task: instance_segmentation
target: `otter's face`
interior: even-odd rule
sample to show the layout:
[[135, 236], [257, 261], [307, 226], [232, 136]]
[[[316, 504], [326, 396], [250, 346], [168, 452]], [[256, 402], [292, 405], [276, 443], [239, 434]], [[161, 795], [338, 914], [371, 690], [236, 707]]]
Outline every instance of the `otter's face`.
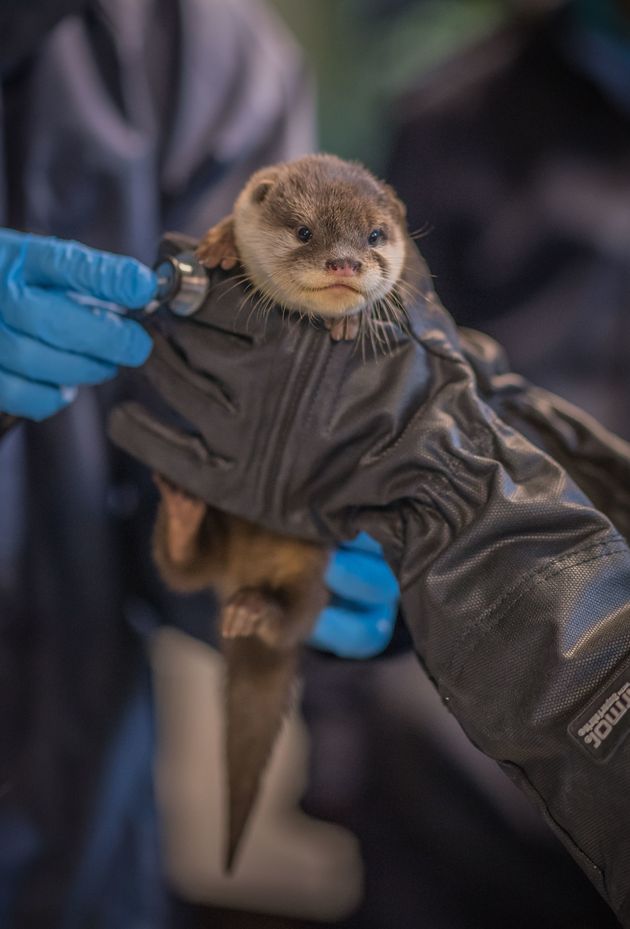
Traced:
[[235, 238], [243, 262], [256, 288], [272, 300], [290, 309], [326, 317], [337, 317], [357, 312], [386, 299], [401, 275], [405, 258], [405, 231], [404, 208], [388, 186], [378, 181], [364, 167], [330, 156], [322, 155], [309, 157], [255, 174], [237, 201], [234, 213]]

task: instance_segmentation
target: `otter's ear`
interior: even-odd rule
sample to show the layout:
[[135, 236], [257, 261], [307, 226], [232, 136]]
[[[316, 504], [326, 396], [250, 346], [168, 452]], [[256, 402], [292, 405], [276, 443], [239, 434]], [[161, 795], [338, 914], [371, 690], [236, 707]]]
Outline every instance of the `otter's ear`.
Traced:
[[277, 180], [280, 166], [272, 165], [258, 169], [250, 178], [242, 192], [242, 203], [260, 204], [264, 201]]
[[262, 203], [273, 186], [275, 179], [267, 177], [257, 182], [253, 188], [251, 195], [251, 201], [258, 204]]
[[404, 203], [400, 200], [392, 186], [384, 182], [383, 186], [388, 205], [394, 212], [398, 219], [404, 224], [406, 224], [407, 211]]

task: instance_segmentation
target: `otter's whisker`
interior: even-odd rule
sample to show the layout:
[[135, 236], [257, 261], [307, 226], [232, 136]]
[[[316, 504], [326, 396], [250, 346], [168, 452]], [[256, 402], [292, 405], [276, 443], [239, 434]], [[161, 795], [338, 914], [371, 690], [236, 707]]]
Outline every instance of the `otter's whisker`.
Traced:
[[433, 231], [434, 227], [428, 220], [422, 226], [412, 232], [408, 232], [408, 237], [413, 240], [417, 240], [425, 237]]
[[396, 286], [396, 290], [405, 298], [412, 300], [423, 296], [422, 291], [417, 286], [406, 281], [400, 280]]
[[251, 287], [251, 282], [247, 274], [238, 274], [233, 280], [233, 281], [229, 287], [222, 287], [217, 300], [222, 300], [226, 296], [245, 283], [249, 283]]
[[390, 337], [390, 322], [388, 318], [387, 305], [384, 298], [379, 301], [379, 312], [386, 318], [377, 320], [374, 330], [380, 338], [381, 344], [385, 346], [387, 352], [391, 352], [392, 348], [392, 345]]

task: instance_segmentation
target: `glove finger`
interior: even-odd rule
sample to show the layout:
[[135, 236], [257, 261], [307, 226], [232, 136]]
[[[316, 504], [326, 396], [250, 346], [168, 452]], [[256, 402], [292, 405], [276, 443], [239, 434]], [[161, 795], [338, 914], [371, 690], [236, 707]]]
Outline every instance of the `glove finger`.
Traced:
[[24, 376], [29, 380], [34, 380], [52, 385], [75, 385], [100, 383], [113, 377], [117, 371], [116, 367], [84, 356], [59, 350], [15, 331], [0, 323], [0, 361], [4, 369], [11, 373]]
[[151, 338], [138, 323], [119, 314], [98, 308], [90, 308], [77, 303], [58, 291], [41, 289], [36, 287], [9, 286], [8, 297], [2, 307], [3, 318], [10, 327], [56, 348], [85, 355], [116, 365], [138, 366], [145, 361], [152, 348]]
[[126, 403], [114, 409], [109, 418], [108, 433], [113, 442], [153, 470], [161, 474], [192, 495], [210, 501], [220, 497], [223, 478], [233, 467], [232, 463], [207, 447], [199, 436], [188, 434], [155, 418], [143, 407], [136, 403]]
[[340, 545], [342, 549], [356, 550], [374, 554], [383, 557], [383, 550], [380, 543], [366, 532], [362, 530], [355, 538]]
[[459, 337], [464, 355], [475, 371], [482, 374], [487, 381], [492, 376], [511, 373], [508, 357], [503, 347], [491, 337], [476, 330], [458, 326]]
[[65, 407], [76, 397], [77, 391], [76, 387], [57, 387], [29, 380], [0, 368], [0, 410], [6, 413], [39, 421], [52, 415]]
[[399, 586], [395, 576], [386, 561], [379, 555], [340, 547], [336, 550], [329, 564], [325, 578], [327, 586], [335, 593], [343, 597], [366, 605], [387, 604], [397, 604], [399, 596]]
[[234, 408], [233, 397], [242, 391], [243, 379], [248, 365], [259, 374], [261, 361], [249, 351], [252, 343], [231, 333], [223, 332], [201, 323], [197, 317], [162, 321], [160, 328], [168, 338], [162, 337], [153, 330], [155, 347], [153, 354], [157, 357], [162, 357], [174, 365], [183, 359], [182, 371], [188, 370], [192, 380], [196, 380], [200, 388], [230, 409]]
[[154, 298], [157, 287], [157, 279], [153, 271], [133, 258], [95, 250], [76, 242], [44, 237], [31, 237], [25, 249], [23, 271], [25, 282], [31, 285], [73, 290], [127, 307], [142, 308]]
[[236, 412], [230, 397], [221, 382], [206, 374], [200, 374], [181, 357], [166, 340], [156, 334], [155, 339], [155, 349], [143, 372], [167, 404], [190, 422], [202, 426], [209, 416], [209, 403], [213, 405], [212, 413], [213, 429], [216, 434], [221, 435], [220, 422]]
[[366, 659], [380, 653], [386, 648], [392, 636], [396, 618], [396, 609], [375, 609], [367, 611], [354, 611], [334, 600], [320, 615], [314, 630], [308, 640], [309, 644], [345, 658]]

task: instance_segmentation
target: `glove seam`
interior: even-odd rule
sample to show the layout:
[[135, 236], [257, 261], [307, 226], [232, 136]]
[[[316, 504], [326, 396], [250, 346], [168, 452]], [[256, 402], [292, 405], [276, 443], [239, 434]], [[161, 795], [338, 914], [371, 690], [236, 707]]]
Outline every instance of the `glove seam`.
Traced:
[[[195, 392], [204, 401], [216, 402], [226, 413], [233, 415], [238, 413], [238, 409], [220, 381], [213, 377], [203, 377], [188, 359], [188, 355], [184, 349], [185, 361], [167, 339], [161, 334], [154, 334], [155, 349], [141, 373], [151, 383], [151, 370], [160, 371], [168, 377], [173, 377], [181, 384]], [[171, 402], [164, 400], [168, 405], [172, 407]], [[185, 367], [183, 372], [180, 366]]]
[[[321, 391], [322, 384], [326, 384], [328, 379], [328, 372], [334, 360], [333, 352], [329, 350], [322, 370], [319, 377], [309, 404], [304, 420], [304, 431], [307, 433], [313, 422], [314, 416], [314, 412], [317, 408], [317, 401]], [[305, 375], [301, 370], [301, 375], [304, 379]], [[327, 422], [327, 427], [330, 425]]]
[[[183, 432], [153, 416], [140, 404], [134, 401], [118, 404], [111, 412], [108, 423], [108, 432], [110, 437], [117, 445], [136, 457], [148, 468], [152, 467], [138, 448], [137, 440], [141, 432], [145, 431], [144, 440], [148, 434], [154, 442], [178, 449], [178, 454], [182, 455], [197, 468], [206, 467], [213, 469], [215, 473], [232, 467], [232, 462], [212, 451], [198, 434]], [[132, 441], [118, 432], [119, 426], [124, 427], [125, 419], [133, 424]]]
[[[452, 657], [445, 671], [446, 676], [457, 680], [458, 673], [457, 664], [460, 674], [466, 660], [470, 658], [479, 644], [479, 635], [484, 635], [494, 626], [501, 622], [509, 609], [513, 609], [531, 589], [542, 581], [546, 581], [558, 575], [569, 568], [600, 560], [612, 555], [629, 551], [624, 539], [616, 534], [614, 538], [590, 543], [579, 547], [524, 575], [506, 590], [484, 611], [466, 625], [454, 648]], [[599, 547], [600, 553], [590, 554]], [[477, 637], [468, 642], [476, 632]]]
[[445, 344], [448, 345], [451, 351], [441, 347], [430, 341], [426, 332], [421, 334], [411, 330], [411, 336], [422, 348], [426, 352], [463, 369], [467, 373], [469, 381], [474, 385], [476, 381], [473, 370], [462, 351], [453, 344], [448, 337], [448, 333], [441, 329], [442, 334], [446, 336]]
[[499, 763], [500, 767], [506, 769], [509, 777], [509, 769], [515, 769], [526, 784], [524, 792], [541, 809], [544, 818], [548, 820], [552, 830], [557, 832], [561, 836], [561, 840], [568, 848], [584, 869], [584, 864], [578, 860], [582, 857], [588, 865], [596, 872], [601, 881], [600, 893], [604, 895], [608, 903], [612, 907], [605, 870], [601, 865], [597, 864], [575, 839], [572, 835], [553, 813], [550, 805], [532, 781], [527, 772], [521, 765], [507, 759], [500, 759]]
[[[269, 470], [271, 485], [266, 488], [267, 499], [274, 499], [275, 487], [277, 483], [277, 475], [281, 473], [280, 465], [283, 459], [288, 444], [286, 438], [295, 430], [296, 418], [296, 413], [299, 409], [303, 393], [302, 388], [313, 369], [317, 360], [316, 353], [306, 352], [301, 342], [302, 351], [298, 352], [296, 361], [298, 368], [298, 372], [295, 384], [289, 404], [283, 415], [283, 420]], [[322, 379], [320, 378], [317, 383], [305, 421], [309, 420], [310, 415], [321, 389]], [[325, 364], [330, 364], [330, 352]]]

